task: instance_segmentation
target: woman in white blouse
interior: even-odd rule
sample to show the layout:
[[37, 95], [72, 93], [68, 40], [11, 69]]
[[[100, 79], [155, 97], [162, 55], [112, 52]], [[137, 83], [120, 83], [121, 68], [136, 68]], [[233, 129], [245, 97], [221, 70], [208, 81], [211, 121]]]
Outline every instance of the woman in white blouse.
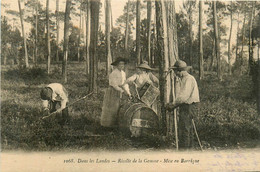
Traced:
[[114, 66], [114, 68], [112, 72], [109, 76], [109, 86], [106, 91], [105, 94], [103, 102], [101, 118], [101, 126], [106, 127], [117, 127], [118, 109], [119, 111], [120, 103], [120, 99], [122, 98], [122, 94], [124, 93], [128, 94], [127, 93], [129, 89], [127, 83], [123, 86], [121, 86], [125, 83], [126, 79], [126, 75], [124, 71], [125, 63], [126, 65], [127, 61], [125, 58], [120, 57], [112, 63], [110, 64]]

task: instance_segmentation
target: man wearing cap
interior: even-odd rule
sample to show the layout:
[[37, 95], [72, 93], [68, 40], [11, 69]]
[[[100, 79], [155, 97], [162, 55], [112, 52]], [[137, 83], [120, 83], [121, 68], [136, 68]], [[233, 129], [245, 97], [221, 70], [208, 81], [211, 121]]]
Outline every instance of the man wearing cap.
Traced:
[[199, 92], [198, 88], [197, 83], [194, 77], [187, 72], [187, 71], [190, 67], [185, 62], [181, 60], [180, 60], [175, 63], [173, 67], [170, 67], [170, 69], [173, 69], [175, 74], [179, 79], [179, 90], [177, 93], [175, 102], [167, 104], [166, 107], [167, 110], [174, 110], [174, 108], [179, 107], [179, 142], [180, 148], [189, 148], [193, 147], [193, 134], [194, 136], [193, 130], [192, 119], [194, 115], [195, 111], [195, 107], [196, 103], [200, 102], [199, 96]]
[[66, 107], [66, 106], [68, 102], [68, 94], [65, 88], [59, 83], [51, 83], [42, 89], [40, 95], [42, 100], [42, 104], [44, 109], [44, 113], [54, 113], [61, 114], [62, 120], [61, 118], [60, 124], [63, 125], [68, 117], [68, 110]]
[[113, 129], [117, 128], [118, 114], [119, 109], [121, 100], [123, 93], [127, 94], [128, 93], [124, 90], [129, 90], [128, 85], [123, 85], [126, 79], [126, 75], [124, 71], [125, 64], [129, 61], [126, 59], [122, 57], [118, 57], [113, 63], [110, 64], [114, 66], [114, 70], [110, 73], [109, 78], [109, 86], [106, 91], [104, 97], [102, 109], [101, 120], [101, 126], [109, 128], [113, 130]]

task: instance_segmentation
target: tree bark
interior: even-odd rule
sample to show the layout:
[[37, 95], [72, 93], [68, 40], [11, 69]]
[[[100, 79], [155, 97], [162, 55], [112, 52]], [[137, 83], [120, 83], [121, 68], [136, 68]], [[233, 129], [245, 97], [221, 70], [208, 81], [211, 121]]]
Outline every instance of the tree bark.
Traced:
[[137, 0], [136, 9], [136, 47], [137, 61], [139, 65], [142, 61], [141, 57], [140, 56], [141, 49], [140, 45], [141, 47], [140, 40], [140, 21], [141, 23], [140, 18], [140, 0]]
[[111, 15], [110, 2], [111, 4], [110, 0], [106, 0], [105, 3], [106, 1], [105, 8], [106, 26], [105, 31], [106, 29], [106, 49], [107, 63], [106, 67], [107, 73], [107, 77], [111, 72], [111, 68], [112, 70], [111, 65], [112, 61], [111, 50], [110, 37], [111, 23], [110, 18], [111, 20], [111, 16], [110, 13]]
[[193, 64], [193, 60], [192, 58], [193, 56], [192, 51], [193, 39], [192, 24], [192, 19], [193, 21], [192, 17], [193, 13], [192, 5], [193, 1], [189, 1], [189, 64], [191, 65]]
[[49, 15], [49, 0], [46, 0], [46, 18], [47, 34], [47, 73], [50, 74], [50, 65], [51, 57], [50, 59], [51, 54], [50, 39], [50, 30]]
[[57, 46], [56, 53], [56, 60], [58, 63], [59, 59], [59, 0], [56, 0], [56, 12], [55, 10], [56, 16], [56, 26], [57, 30], [56, 35], [57, 33], [56, 40], [56, 48]]
[[214, 25], [215, 41], [215, 49], [216, 53], [217, 65], [217, 75], [219, 80], [222, 81], [222, 74], [221, 67], [220, 52], [219, 34], [218, 31], [218, 20], [217, 16], [216, 1], [213, 1], [213, 9], [214, 21]]
[[241, 45], [242, 47], [240, 55], [240, 74], [242, 74], [242, 70], [241, 70], [243, 63], [244, 56], [243, 58], [244, 52], [244, 48], [245, 34], [246, 28], [245, 30], [246, 25], [245, 27], [246, 16], [246, 12], [244, 12], [244, 17], [243, 26], [242, 37], [242, 41]]
[[147, 55], [147, 60], [149, 64], [150, 66], [151, 64], [151, 60], [152, 62], [151, 55], [151, 7], [152, 9], [151, 5], [151, 1], [149, 0], [147, 2], [147, 53], [148, 57]]
[[239, 9], [238, 11], [237, 24], [237, 33], [236, 40], [237, 38], [236, 43], [236, 62], [239, 62], [238, 48], [239, 44], [239, 23], [240, 25], [239, 16]]
[[24, 43], [25, 60], [25, 67], [28, 68], [29, 66], [28, 55], [27, 48], [26, 37], [24, 29], [23, 16], [23, 12], [21, 8], [21, 5], [20, 0], [18, 0], [18, 4], [19, 8], [20, 18], [22, 30], [23, 39]]
[[92, 92], [97, 93], [97, 81], [96, 83], [97, 75], [98, 63], [96, 53], [97, 42], [98, 36], [99, 17], [99, 10], [100, 0], [96, 0], [94, 1], [90, 1], [91, 21], [91, 27], [90, 32], [91, 30], [90, 39], [90, 75], [89, 82], [90, 80], [89, 88], [89, 92]]
[[200, 1], [199, 2], [199, 58], [200, 56], [199, 65], [199, 76], [200, 80], [203, 79], [204, 75], [204, 71], [203, 58], [203, 39], [202, 24], [202, 3], [204, 2]]
[[64, 36], [63, 53], [64, 53], [63, 56], [63, 60], [62, 71], [64, 82], [67, 83], [67, 67], [68, 53], [68, 49], [69, 33], [69, 28], [70, 14], [71, 0], [66, 0], [65, 16], [64, 21]]
[[38, 0], [36, 0], [36, 4], [35, 13], [36, 17], [35, 22], [35, 38], [34, 53], [34, 64], [37, 65], [38, 53], [38, 7], [39, 3], [38, 5]]
[[259, 57], [260, 51], [259, 49], [260, 45], [260, 39], [258, 42], [258, 53], [257, 51], [258, 60], [257, 75], [257, 85], [258, 83], [257, 88], [258, 88], [257, 91], [258, 95], [257, 96], [257, 103], [258, 115], [260, 115], [260, 55]]
[[159, 80], [160, 86], [159, 84], [160, 94], [161, 109], [161, 113], [162, 121], [161, 119], [162, 125], [162, 131], [163, 135], [166, 135], [167, 128], [166, 127], [166, 114], [165, 103], [170, 100], [169, 99], [166, 92], [167, 92], [166, 82], [165, 77], [165, 73], [167, 70], [169, 65], [168, 54], [168, 47], [167, 28], [167, 22], [166, 13], [163, 0], [157, 0], [159, 1], [155, 1], [156, 9], [156, 18], [157, 38], [157, 56], [159, 59]]
[[127, 14], [126, 25], [125, 36], [125, 40], [124, 47], [127, 53], [128, 51], [128, 44], [129, 30], [129, 12], [130, 0], [128, 0], [127, 5]]
[[90, 66], [89, 59], [90, 61], [89, 56], [89, 45], [90, 29], [89, 25], [90, 19], [90, 4], [89, 0], [85, 0], [87, 1], [86, 12], [86, 48], [85, 46], [86, 52], [86, 56], [85, 67], [85, 71], [87, 75], [90, 73]]
[[249, 27], [249, 42], [248, 46], [249, 45], [248, 49], [249, 53], [249, 65], [248, 63], [249, 69], [249, 73], [252, 74], [253, 62], [254, 64], [253, 57], [253, 48], [252, 41], [250, 40], [254, 40], [252, 38], [252, 28], [254, 15], [255, 5], [256, 1], [252, 1], [251, 4], [252, 2], [252, 8], [250, 16]]
[[[168, 40], [168, 57], [164, 57], [166, 58], [165, 62], [165, 70], [168, 70], [171, 65], [172, 67], [179, 58], [178, 56], [177, 27], [176, 21], [175, 6], [175, 2], [173, 1], [166, 1], [165, 4], [166, 17], [167, 21], [167, 28], [163, 28], [167, 31], [166, 40], [167, 42]], [[165, 102], [167, 103], [171, 103], [175, 101], [176, 93], [176, 83], [175, 78], [171, 72], [170, 74], [166, 76], [165, 91]], [[172, 112], [174, 113], [170, 112], [166, 113], [167, 131], [167, 136], [171, 136], [173, 135], [173, 131], [175, 131], [176, 147], [178, 151], [178, 142], [177, 131], [177, 127], [176, 123], [173, 122], [177, 122], [177, 113], [176, 109]], [[175, 130], [174, 128], [175, 125]]]
[[232, 73], [231, 68], [231, 48], [232, 50], [231, 43], [232, 30], [233, 26], [233, 5], [232, 1], [230, 1], [231, 5], [230, 16], [231, 23], [230, 24], [230, 31], [228, 43], [228, 67], [229, 75], [233, 74]]
[[79, 28], [78, 42], [77, 51], [77, 55], [78, 63], [80, 60], [80, 48], [81, 36], [81, 32], [82, 18], [82, 12], [81, 8], [82, 0], [80, 0], [80, 13]]

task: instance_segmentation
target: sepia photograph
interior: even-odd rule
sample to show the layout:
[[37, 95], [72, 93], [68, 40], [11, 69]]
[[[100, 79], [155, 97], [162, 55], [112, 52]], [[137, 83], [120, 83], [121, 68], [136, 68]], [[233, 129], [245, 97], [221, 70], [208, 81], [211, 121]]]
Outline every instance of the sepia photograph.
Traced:
[[61, 172], [102, 171], [106, 172], [161, 171], [260, 171], [260, 15], [260, 1], [220, 0], [1, 0], [1, 9], [1, 131], [0, 170], [4, 172], [24, 171], [29, 172]]

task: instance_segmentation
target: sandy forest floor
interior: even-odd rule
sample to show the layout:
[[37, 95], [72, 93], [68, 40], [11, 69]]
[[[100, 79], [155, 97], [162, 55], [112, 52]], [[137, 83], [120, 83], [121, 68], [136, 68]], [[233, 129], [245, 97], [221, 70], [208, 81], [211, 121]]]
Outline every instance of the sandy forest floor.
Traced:
[[[99, 72], [98, 83], [99, 89], [98, 94], [95, 94], [86, 99], [75, 104], [69, 108], [69, 113], [71, 117], [70, 123], [64, 127], [59, 126], [54, 118], [47, 121], [41, 120], [42, 115], [41, 113], [40, 88], [49, 83], [54, 82], [62, 82], [60, 65], [52, 65], [51, 75], [47, 76], [43, 65], [41, 69], [20, 70], [3, 66], [1, 74], [1, 146], [2, 150], [30, 150], [45, 151], [68, 150], [135, 150], [143, 149], [148, 150], [175, 149], [172, 142], [156, 138], [142, 139], [134, 139], [127, 137], [122, 132], [110, 132], [102, 131], [99, 124], [104, 91], [108, 84], [104, 69]], [[216, 74], [208, 71], [204, 80], [198, 82], [200, 92], [201, 102], [198, 111], [198, 115], [195, 119], [200, 137], [202, 141], [204, 149], [213, 150], [251, 148], [260, 147], [259, 139], [260, 131], [260, 120], [256, 110], [256, 104], [252, 90], [252, 84], [249, 76], [224, 76], [224, 81], [220, 83], [216, 78]], [[72, 102], [87, 94], [88, 81], [85, 73], [83, 64], [74, 63], [69, 65], [68, 72], [68, 83], [64, 84], [69, 93], [69, 99]]]

